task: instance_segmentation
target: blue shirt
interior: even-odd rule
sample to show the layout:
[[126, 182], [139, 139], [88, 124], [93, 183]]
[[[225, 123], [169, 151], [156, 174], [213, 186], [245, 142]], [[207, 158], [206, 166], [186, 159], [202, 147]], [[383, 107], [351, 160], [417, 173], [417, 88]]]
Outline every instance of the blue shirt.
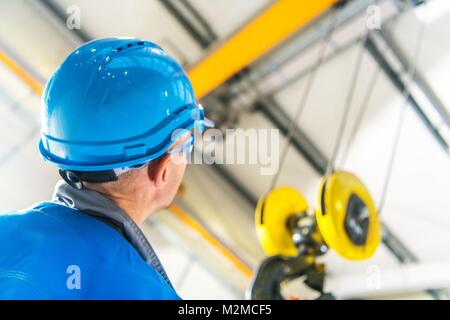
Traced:
[[170, 282], [144, 259], [125, 237], [112, 227], [94, 217], [74, 208], [52, 202], [44, 202], [24, 211], [0, 215], [0, 299], [179, 299]]

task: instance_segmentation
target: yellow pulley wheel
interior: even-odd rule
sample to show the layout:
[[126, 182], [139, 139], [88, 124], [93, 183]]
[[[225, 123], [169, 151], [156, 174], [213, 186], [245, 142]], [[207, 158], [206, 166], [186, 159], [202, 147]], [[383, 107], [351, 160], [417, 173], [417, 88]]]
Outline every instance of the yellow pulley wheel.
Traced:
[[319, 229], [327, 245], [343, 257], [352, 260], [362, 260], [370, 258], [376, 250], [380, 242], [381, 236], [381, 228], [377, 210], [373, 200], [369, 192], [362, 182], [354, 175], [348, 172], [342, 171], [337, 171], [322, 178], [319, 189], [318, 202], [316, 213], [316, 218]]
[[287, 225], [290, 217], [306, 212], [308, 208], [308, 204], [304, 196], [295, 189], [291, 187], [284, 186], [275, 189], [268, 194], [259, 199], [255, 213], [255, 220], [257, 235], [260, 243], [267, 255], [271, 256], [275, 255], [294, 256], [298, 255], [298, 250], [294, 244], [291, 233]]

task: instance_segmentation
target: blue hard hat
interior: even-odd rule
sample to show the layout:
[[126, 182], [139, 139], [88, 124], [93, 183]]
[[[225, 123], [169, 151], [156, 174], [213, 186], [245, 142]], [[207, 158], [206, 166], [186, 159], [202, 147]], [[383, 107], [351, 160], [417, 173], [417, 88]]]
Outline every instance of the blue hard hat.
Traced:
[[108, 38], [89, 42], [81, 46], [70, 54], [47, 83], [42, 97], [41, 136], [39, 151], [43, 158], [62, 170], [80, 171], [85, 172], [127, 168], [146, 163], [163, 155], [177, 138], [172, 134], [180, 129], [191, 130], [197, 127], [202, 130], [206, 122], [203, 109], [196, 100], [191, 83], [181, 66], [162, 49], [153, 43], [144, 40], [128, 38]]

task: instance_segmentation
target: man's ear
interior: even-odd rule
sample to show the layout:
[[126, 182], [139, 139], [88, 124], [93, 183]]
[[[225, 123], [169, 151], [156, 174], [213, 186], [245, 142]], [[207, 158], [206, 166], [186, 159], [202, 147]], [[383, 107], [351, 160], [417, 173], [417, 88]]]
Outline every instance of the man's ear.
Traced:
[[159, 187], [164, 183], [167, 181], [168, 177], [169, 163], [170, 165], [171, 158], [170, 154], [165, 154], [165, 155], [159, 158], [153, 162], [148, 166], [148, 175], [150, 180], [158, 187]]

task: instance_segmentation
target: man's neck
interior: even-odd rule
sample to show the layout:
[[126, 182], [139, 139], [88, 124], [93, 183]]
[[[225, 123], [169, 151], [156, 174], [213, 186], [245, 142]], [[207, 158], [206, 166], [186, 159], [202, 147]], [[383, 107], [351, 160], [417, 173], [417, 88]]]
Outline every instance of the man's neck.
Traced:
[[90, 185], [89, 188], [102, 194], [106, 197], [112, 201], [120, 208], [140, 227], [150, 215], [154, 212], [158, 210], [157, 201], [148, 201], [153, 197], [149, 197], [149, 195], [137, 192], [129, 192], [125, 195], [118, 193], [112, 192], [99, 186], [94, 186]]
[[153, 211], [150, 204], [148, 204], [139, 199], [120, 197], [116, 197], [105, 195], [119, 207], [128, 214], [129, 217], [140, 227], [150, 215]]

